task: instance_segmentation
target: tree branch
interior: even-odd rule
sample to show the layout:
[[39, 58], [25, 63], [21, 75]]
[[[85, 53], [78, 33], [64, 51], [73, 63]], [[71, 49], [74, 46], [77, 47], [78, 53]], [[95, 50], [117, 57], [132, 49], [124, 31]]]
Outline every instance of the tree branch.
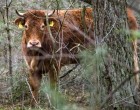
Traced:
[[79, 0], [81, 1], [89, 4], [93, 4], [92, 3], [91, 1], [93, 0]]
[[113, 94], [117, 92], [118, 90], [119, 89], [128, 81], [134, 76], [138, 74], [140, 71], [135, 71], [137, 72], [131, 72], [134, 73], [130, 75], [117, 86], [107, 97], [105, 101], [101, 104], [101, 108], [102, 110], [105, 105], [113, 95]]

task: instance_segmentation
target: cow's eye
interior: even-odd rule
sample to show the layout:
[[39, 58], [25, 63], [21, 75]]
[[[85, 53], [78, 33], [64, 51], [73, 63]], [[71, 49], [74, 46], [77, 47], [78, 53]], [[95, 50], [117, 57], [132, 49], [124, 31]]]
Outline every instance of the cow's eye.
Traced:
[[41, 27], [41, 30], [44, 30], [45, 26], [44, 23]]
[[28, 28], [29, 27], [25, 24], [24, 26], [26, 30]]

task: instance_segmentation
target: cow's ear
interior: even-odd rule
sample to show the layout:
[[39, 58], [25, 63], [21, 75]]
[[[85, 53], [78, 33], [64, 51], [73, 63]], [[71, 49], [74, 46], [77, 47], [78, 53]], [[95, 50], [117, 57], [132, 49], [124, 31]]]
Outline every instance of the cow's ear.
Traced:
[[53, 28], [54, 27], [59, 27], [60, 25], [60, 24], [59, 20], [52, 18], [51, 18], [48, 20], [49, 26]]
[[25, 23], [25, 22], [24, 18], [19, 17], [19, 19], [18, 17], [15, 21], [15, 23], [19, 28], [23, 28]]
[[50, 27], [53, 27], [55, 23], [54, 21], [50, 21], [49, 24]]

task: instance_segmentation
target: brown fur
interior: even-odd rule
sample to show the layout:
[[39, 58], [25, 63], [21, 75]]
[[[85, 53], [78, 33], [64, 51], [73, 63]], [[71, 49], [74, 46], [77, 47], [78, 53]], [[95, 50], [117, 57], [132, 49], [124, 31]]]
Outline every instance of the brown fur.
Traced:
[[[129, 27], [131, 31], [137, 31], [138, 30], [138, 26], [136, 18], [133, 13], [133, 11], [129, 8], [127, 8], [127, 12], [128, 20]], [[137, 47], [138, 49], [137, 44], [137, 39], [132, 33], [132, 36], [134, 39], [132, 43], [133, 53], [134, 67], [134, 72], [135, 72], [139, 71], [138, 58]], [[138, 88], [139, 86], [139, 76], [137, 73], [135, 76], [136, 86], [134, 87]]]
[[[56, 12], [50, 17], [49, 16], [48, 22], [54, 21], [54, 26], [50, 27], [55, 44], [54, 45], [50, 35], [50, 34], [47, 27], [47, 25], [43, 31], [40, 28], [43, 22], [46, 26], [47, 24], [46, 17], [44, 11], [34, 10], [29, 11], [24, 14], [24, 19], [20, 17], [14, 22], [18, 25], [21, 21], [23, 25], [28, 24], [28, 28], [23, 31], [22, 43], [22, 47], [23, 53], [28, 64], [30, 72], [29, 78], [29, 82], [32, 89], [33, 94], [36, 100], [38, 99], [38, 92], [41, 80], [42, 74], [43, 73], [49, 73], [50, 83], [51, 83], [51, 87], [54, 88], [57, 86], [58, 76], [60, 70], [62, 66], [69, 64], [75, 63], [79, 63], [79, 58], [72, 56], [77, 54], [79, 52], [79, 48], [81, 49], [88, 47], [89, 44], [93, 44], [94, 42], [89, 41], [89, 38], [94, 41], [93, 32], [93, 24], [92, 9], [87, 7], [84, 18], [83, 16], [82, 18], [82, 9], [67, 10], [60, 10]], [[137, 28], [136, 20], [130, 9], [127, 9], [127, 12], [129, 24], [130, 29], [134, 30], [138, 29]], [[38, 39], [41, 43], [42, 47], [40, 48], [34, 48], [37, 50], [33, 50], [29, 48], [27, 48], [27, 44], [29, 40], [35, 40]], [[35, 105], [35, 102], [33, 98], [33, 105]], [[85, 36], [83, 32], [87, 34]]]

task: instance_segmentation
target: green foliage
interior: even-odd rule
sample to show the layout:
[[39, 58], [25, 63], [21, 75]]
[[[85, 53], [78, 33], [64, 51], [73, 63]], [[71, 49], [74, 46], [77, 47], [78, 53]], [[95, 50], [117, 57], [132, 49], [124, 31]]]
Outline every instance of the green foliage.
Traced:
[[[24, 63], [23, 65], [20, 55], [21, 57], [21, 47], [20, 49], [21, 41], [21, 31], [17, 29], [13, 22], [17, 16], [15, 12], [15, 8], [16, 9], [22, 12], [23, 12], [29, 9], [63, 9], [80, 8], [88, 5], [78, 1], [72, 0], [20, 0], [22, 1], [16, 0], [12, 0], [12, 3], [10, 7], [9, 16], [9, 22], [8, 20], [10, 30], [11, 40], [13, 64], [12, 63], [13, 71], [13, 86], [12, 88], [13, 100], [15, 103], [25, 96], [29, 99], [31, 95], [29, 91], [29, 88], [21, 71], [22, 69], [21, 67], [25, 68]], [[102, 103], [100, 102], [104, 100], [103, 98], [105, 97], [101, 97], [105, 90], [103, 91], [105, 83], [101, 80], [102, 75], [103, 76], [101, 72], [104, 68], [104, 62], [106, 61], [106, 57], [108, 52], [108, 48], [106, 44], [102, 45], [97, 45], [96, 48], [92, 48], [89, 50], [82, 51], [79, 55], [81, 58], [81, 62], [82, 66], [84, 69], [83, 73], [83, 77], [87, 79], [90, 83], [89, 86], [91, 94], [91, 98], [90, 102], [92, 107], [98, 105], [92, 103], [97, 102]], [[45, 81], [42, 85], [40, 92], [41, 95], [40, 100], [41, 100], [39, 106], [43, 104], [46, 106], [45, 104], [50, 102], [47, 102], [48, 98], [48, 94], [51, 101], [52, 106], [53, 106], [59, 110], [78, 110], [83, 109], [78, 106], [78, 104], [74, 102], [74, 104], [69, 102], [68, 103], [67, 96], [66, 96], [60, 92], [61, 93], [54, 91], [50, 90], [48, 82]], [[109, 38], [113, 39], [113, 34], [116, 34], [118, 38], [118, 42], [116, 43], [116, 47], [112, 47], [112, 52], [115, 57], [113, 58], [115, 58], [119, 57], [117, 56], [119, 53], [120, 57], [116, 60], [118, 61], [123, 59], [124, 60], [123, 64], [125, 62], [129, 62], [131, 61], [126, 54], [130, 52], [125, 50], [121, 50], [123, 45], [125, 45], [125, 43], [120, 42], [121, 37], [123, 37], [123, 34], [127, 34], [123, 30], [119, 30], [122, 28], [117, 28], [118, 24], [115, 24], [113, 29], [114, 31], [111, 30], [114, 33], [109, 33], [110, 37]], [[1, 55], [8, 55], [8, 48], [7, 37], [5, 26], [5, 24], [1, 18], [0, 20], [0, 54], [2, 58], [6, 58], [8, 59], [9, 58]], [[116, 84], [114, 88], [115, 88], [119, 81], [120, 83], [123, 76], [124, 78], [126, 73], [125, 69], [121, 67], [116, 64], [115, 66], [111, 67], [113, 72], [112, 72], [114, 76], [110, 78], [112, 78]], [[131, 33], [131, 37], [127, 40], [132, 41], [136, 38], [140, 38], [140, 32], [138, 31], [129, 31], [128, 35], [129, 34]], [[109, 31], [103, 30], [106, 32], [110, 32], [110, 29], [113, 26], [108, 24], [114, 21], [109, 20], [106, 22], [105, 20], [105, 23], [108, 27]], [[2, 5], [0, 9], [4, 10], [5, 21], [6, 21], [5, 6], [5, 1], [1, 0], [1, 2], [3, 1]], [[110, 13], [110, 18], [114, 17], [111, 14], [113, 9], [115, 8], [112, 8], [110, 3], [110, 7], [106, 6], [106, 11], [108, 7], [110, 11], [106, 14]], [[1, 64], [7, 65], [5, 66], [7, 71], [8, 69], [8, 63], [9, 62], [5, 63], [1, 59]], [[12, 109], [15, 110], [19, 110], [21, 109], [18, 104], [16, 107]], [[25, 110], [39, 110], [37, 109], [25, 108]], [[3, 51], [4, 47], [5, 45], [7, 50]], [[124, 90], [128, 91], [128, 85]], [[5, 108], [1, 108], [0, 106], [0, 110], [5, 110]], [[0, 70], [3, 70], [3, 67], [1, 66]], [[119, 50], [115, 52], [113, 49], [117, 50], [118, 49]], [[121, 95], [123, 96], [118, 98], [121, 98], [125, 95], [123, 94]], [[26, 97], [22, 100], [26, 101]], [[41, 108], [42, 110], [46, 110], [46, 107], [45, 109]], [[120, 71], [122, 72], [115, 72], [117, 71], [121, 70]], [[118, 19], [117, 22], [121, 22]], [[126, 39], [123, 41], [126, 42]], [[24, 69], [25, 74], [26, 70]], [[115, 101], [118, 101], [115, 99], [114, 97]], [[3, 52], [6, 51], [7, 53]], [[128, 48], [130, 48], [129, 45]], [[79, 77], [81, 77], [80, 74]], [[115, 73], [120, 73], [118, 74]], [[20, 104], [22, 103], [21, 101]]]
[[131, 34], [130, 35], [130, 37], [128, 39], [128, 41], [132, 42], [133, 40], [138, 39], [140, 38], [140, 31], [130, 31], [125, 33]]
[[83, 68], [84, 66], [86, 73], [85, 71], [86, 75], [88, 73], [93, 74], [93, 70], [96, 74], [96, 72], [99, 73], [99, 67], [102, 68], [100, 67], [104, 65], [104, 58], [106, 57], [107, 53], [107, 46], [105, 43], [104, 45], [98, 46], [98, 47], [94, 49], [92, 48], [93, 49], [83, 51], [80, 53], [81, 61], [83, 65]]
[[3, 42], [5, 38], [4, 36], [6, 35], [4, 33], [5, 25], [3, 22], [4, 21], [0, 21], [0, 42]]
[[4, 24], [3, 21], [0, 20], [0, 30], [2, 28]]
[[104, 97], [105, 91], [103, 90], [102, 83], [102, 78], [103, 74], [102, 73], [104, 69], [104, 64], [105, 64], [108, 51], [108, 48], [106, 44], [102, 44], [104, 45], [97, 46], [97, 47], [93, 49], [92, 47], [92, 49], [81, 52], [80, 56], [81, 58], [81, 64], [83, 64], [83, 67], [85, 71], [84, 72], [84, 76], [87, 80], [88, 78], [89, 84], [90, 93], [89, 102], [91, 103], [90, 106], [91, 104], [92, 109], [98, 109], [96, 108], [100, 107], [101, 101], [105, 99], [102, 98], [103, 95]]
[[29, 93], [28, 95], [29, 91], [29, 88], [28, 87], [24, 76], [18, 73], [17, 74], [16, 73], [12, 79], [13, 81], [12, 93], [13, 97], [13, 101], [16, 102], [20, 100], [23, 96], [24, 95], [25, 97], [25, 95], [29, 97]]
[[49, 84], [47, 84], [46, 80], [43, 84], [42, 82], [41, 91], [41, 95], [46, 97], [47, 98], [48, 98], [50, 105], [54, 107], [54, 108], [61, 109], [62, 110], [62, 109], [67, 103], [66, 99], [65, 99], [64, 95], [61, 94], [63, 93], [58, 92], [55, 90], [51, 90]]

